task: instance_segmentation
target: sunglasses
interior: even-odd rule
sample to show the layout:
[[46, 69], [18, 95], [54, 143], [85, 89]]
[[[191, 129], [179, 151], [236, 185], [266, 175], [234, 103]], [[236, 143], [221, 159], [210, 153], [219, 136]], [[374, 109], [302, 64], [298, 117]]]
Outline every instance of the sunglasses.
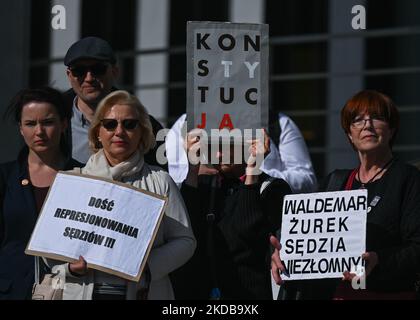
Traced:
[[90, 71], [93, 76], [102, 76], [106, 73], [108, 66], [107, 64], [98, 63], [93, 65], [88, 66], [82, 65], [76, 66], [69, 68], [70, 71], [74, 77], [83, 78], [86, 76], [87, 72], [89, 72]]
[[[108, 131], [115, 131], [118, 125], [119, 121], [115, 119], [102, 119], [101, 121], [101, 125]], [[139, 125], [139, 120], [135, 119], [125, 119], [121, 121], [121, 123], [122, 127], [126, 130], [132, 130], [136, 129]]]

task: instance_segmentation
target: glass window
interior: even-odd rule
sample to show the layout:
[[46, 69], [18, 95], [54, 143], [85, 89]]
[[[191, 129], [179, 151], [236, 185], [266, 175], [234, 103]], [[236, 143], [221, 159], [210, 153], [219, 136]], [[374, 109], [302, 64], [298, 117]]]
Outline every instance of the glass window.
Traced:
[[[115, 52], [130, 51], [134, 49], [135, 38], [136, 0], [125, 0], [122, 6], [121, 1], [109, 0], [90, 0], [88, 1], [82, 1], [82, 18], [81, 37], [92, 36], [98, 36], [108, 41], [113, 48]], [[132, 86], [134, 79], [134, 65], [133, 54], [119, 56], [118, 62], [121, 69], [119, 80], [119, 86], [124, 88]]]
[[276, 1], [272, 0], [270, 1], [266, 1], [266, 21], [270, 26], [270, 36], [307, 34], [316, 33], [324, 33], [328, 32], [328, 0], [286, 0]]
[[[187, 0], [182, 2], [182, 9], [175, 6], [175, 2], [172, 2], [171, 18], [170, 25], [170, 43], [171, 47], [178, 46], [185, 48], [186, 42], [186, 27], [187, 21], [228, 21], [228, 1], [222, 0], [214, 0], [210, 1], [204, 0]], [[169, 90], [168, 97], [168, 112], [169, 124], [172, 124], [171, 118], [177, 120], [177, 117], [186, 112], [186, 84], [185, 87], [173, 89]], [[170, 54], [169, 61], [169, 78], [171, 82], [186, 82], [186, 49], [181, 52]]]
[[44, 85], [48, 84], [49, 71], [48, 60], [50, 48], [50, 35], [51, 27], [50, 23], [51, 19], [51, 5], [50, 1], [32, 1], [31, 6], [30, 40], [30, 55], [31, 65], [29, 73], [29, 83], [31, 86]]
[[395, 27], [420, 26], [420, 2], [417, 0], [382, 0], [380, 1], [366, 1], [367, 25], [367, 29], [378, 29]]

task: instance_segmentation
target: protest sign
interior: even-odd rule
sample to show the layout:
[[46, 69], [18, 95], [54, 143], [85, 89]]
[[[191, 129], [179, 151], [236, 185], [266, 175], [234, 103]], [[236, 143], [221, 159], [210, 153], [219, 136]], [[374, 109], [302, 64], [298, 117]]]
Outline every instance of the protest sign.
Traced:
[[284, 198], [281, 234], [281, 250], [280, 255], [287, 271], [281, 276], [286, 280], [333, 278], [342, 277], [344, 271], [350, 271], [360, 274], [364, 265], [361, 256], [365, 252], [366, 238], [367, 189], [360, 190], [289, 195]]
[[267, 127], [268, 117], [268, 25], [263, 24], [230, 23], [214, 22], [188, 22], [187, 27], [187, 115], [188, 131], [197, 128], [203, 129], [209, 137], [230, 135], [232, 130], [239, 131], [242, 136], [255, 136], [254, 130]]
[[89, 176], [59, 172], [56, 177], [46, 199], [26, 250], [27, 254], [44, 256], [49, 258], [71, 262], [78, 259], [80, 255], [84, 257], [89, 267], [113, 274], [129, 280], [138, 281], [150, 251], [166, 206], [166, 198], [125, 184]]

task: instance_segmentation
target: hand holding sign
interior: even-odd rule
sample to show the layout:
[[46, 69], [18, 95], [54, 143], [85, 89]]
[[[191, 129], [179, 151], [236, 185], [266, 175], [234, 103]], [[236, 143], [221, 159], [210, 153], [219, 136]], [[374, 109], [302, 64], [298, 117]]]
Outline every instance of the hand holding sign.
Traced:
[[274, 279], [277, 284], [280, 285], [284, 282], [281, 277], [281, 273], [285, 272], [285, 268], [280, 258], [280, 255], [281, 245], [277, 238], [274, 236], [270, 236], [270, 242], [273, 247], [274, 247], [274, 251], [271, 257], [271, 271]]
[[78, 260], [75, 262], [69, 263], [69, 268], [70, 272], [79, 276], [84, 276], [87, 272], [87, 263], [83, 256], [79, 256], [79, 260]]
[[[366, 266], [364, 274], [361, 276], [367, 277], [372, 271], [376, 266], [378, 263], [378, 258], [377, 253], [372, 251], [373, 252], [367, 252], [362, 255], [362, 259], [366, 261]], [[348, 271], [343, 272], [343, 280], [347, 281], [351, 281], [356, 277], [361, 277], [356, 274]]]

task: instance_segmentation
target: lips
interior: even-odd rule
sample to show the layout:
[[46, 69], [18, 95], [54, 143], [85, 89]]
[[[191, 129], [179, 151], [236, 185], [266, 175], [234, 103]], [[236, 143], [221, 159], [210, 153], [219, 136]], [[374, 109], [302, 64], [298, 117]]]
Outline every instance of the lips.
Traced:
[[376, 139], [378, 137], [375, 135], [367, 135], [361, 138], [363, 139], [361, 140], [366, 139], [372, 139], [372, 138]]
[[38, 140], [34, 141], [34, 144], [45, 144], [46, 142], [46, 140]]
[[86, 85], [81, 87], [83, 88], [82, 89], [89, 92], [98, 91], [99, 89], [100, 88], [96, 86]]
[[114, 141], [111, 143], [118, 145], [125, 145], [128, 143], [124, 141]]

